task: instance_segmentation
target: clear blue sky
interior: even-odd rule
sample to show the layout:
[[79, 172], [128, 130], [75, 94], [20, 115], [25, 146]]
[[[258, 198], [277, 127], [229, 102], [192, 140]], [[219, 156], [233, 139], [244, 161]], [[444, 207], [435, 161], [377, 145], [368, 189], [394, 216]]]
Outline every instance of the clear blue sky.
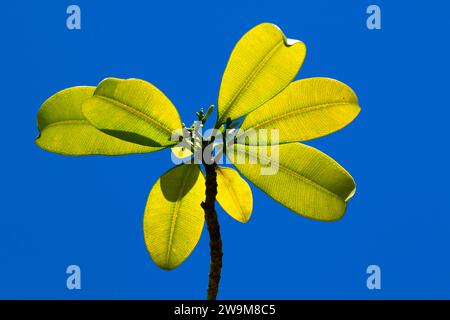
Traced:
[[[149, 190], [160, 175], [172, 166], [168, 152], [120, 157], [64, 157], [46, 152], [35, 146], [37, 109], [45, 99], [59, 90], [76, 85], [95, 85], [106, 76], [142, 78], [160, 87], [178, 108], [185, 122], [191, 122], [198, 108], [216, 102], [221, 76], [232, 48], [241, 35], [256, 24], [267, 21], [279, 25], [288, 37], [301, 39], [308, 46], [307, 58], [297, 78], [320, 76], [336, 78], [350, 85], [358, 95], [363, 111], [345, 130], [309, 143], [334, 157], [353, 175], [357, 183], [357, 191], [344, 218], [337, 223], [323, 223], [306, 219], [282, 207], [253, 186], [255, 204], [251, 221], [246, 225], [236, 222], [219, 209], [224, 245], [223, 275], [219, 296], [224, 299], [381, 298], [450, 298], [450, 228], [448, 152], [448, 124], [450, 113], [448, 92], [450, 4], [446, 1], [251, 1], [138, 1], [75, 0], [71, 1], [11, 1], [3, 3], [0, 24], [1, 115], [0, 164], [0, 298], [142, 298], [159, 299], [174, 298], [201, 299], [205, 297], [209, 264], [208, 236], [205, 232], [190, 258], [175, 271], [162, 271], [153, 264], [145, 248], [142, 231], [142, 216]], [[66, 27], [66, 7], [77, 3], [82, 9], [82, 30], [70, 32]], [[366, 267], [371, 264], [380, 265], [382, 272], [382, 290], [370, 292], [366, 287]], [[377, 3], [382, 9], [382, 29], [374, 32], [366, 28], [366, 7]], [[82, 271], [82, 291], [66, 290], [66, 266], [78, 264]]]

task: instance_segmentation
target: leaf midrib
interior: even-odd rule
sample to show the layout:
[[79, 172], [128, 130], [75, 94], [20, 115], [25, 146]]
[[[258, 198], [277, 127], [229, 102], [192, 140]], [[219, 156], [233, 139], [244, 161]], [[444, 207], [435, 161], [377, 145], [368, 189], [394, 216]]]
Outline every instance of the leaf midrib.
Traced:
[[179, 211], [180, 211], [181, 205], [181, 195], [185, 187], [189, 177], [192, 175], [193, 170], [189, 170], [189, 171], [185, 176], [183, 180], [182, 185], [179, 191], [174, 207], [171, 222], [171, 227], [169, 235], [167, 252], [166, 253], [165, 265], [168, 266], [169, 261], [170, 257], [170, 253], [172, 248], [173, 242], [173, 237], [175, 230], [176, 225]]
[[[280, 169], [289, 174], [292, 176], [299, 178], [299, 179], [315, 188], [328, 194], [341, 201], [346, 201], [341, 198], [341, 197], [325, 187], [294, 171], [283, 165], [279, 162], [271, 160], [264, 156], [265, 160], [273, 162], [273, 163], [277, 163], [279, 168]], [[246, 152], [249, 156], [253, 156], [255, 159], [255, 155], [250, 152]], [[257, 156], [256, 159], [258, 159]]]
[[218, 171], [222, 176], [225, 182], [228, 187], [227, 189], [231, 190], [229, 192], [235, 203], [237, 203], [238, 206], [240, 210], [240, 214], [243, 221], [246, 221], [246, 218], [243, 213], [244, 211], [235, 191], [227, 177], [222, 173], [220, 169]]
[[86, 125], [90, 125], [90, 124], [87, 120], [81, 119], [77, 120], [63, 120], [50, 123], [41, 128], [41, 132], [48, 128], [58, 126], [69, 124], [75, 124]]
[[148, 115], [138, 110], [115, 98], [114, 99], [103, 95], [96, 94], [95, 97], [102, 99], [117, 106], [130, 113], [142, 119], [155, 125], [167, 133], [171, 135], [172, 134], [172, 130], [160, 122], [159, 122], [152, 118]]
[[242, 86], [235, 93], [230, 101], [219, 119], [218, 123], [221, 123], [223, 120], [223, 118], [232, 107], [235, 102], [240, 98], [241, 94], [244, 90], [250, 86], [251, 82], [255, 79], [262, 69], [269, 61], [275, 54], [279, 47], [280, 47], [285, 43], [282, 38], [281, 41], [277, 42], [269, 51], [258, 63], [253, 69], [251, 73], [244, 82]]

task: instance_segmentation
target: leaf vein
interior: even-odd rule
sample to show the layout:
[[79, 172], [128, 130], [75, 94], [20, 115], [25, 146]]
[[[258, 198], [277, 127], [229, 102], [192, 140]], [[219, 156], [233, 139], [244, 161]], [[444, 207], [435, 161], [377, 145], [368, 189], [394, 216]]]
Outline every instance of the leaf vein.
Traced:
[[183, 180], [182, 185], [179, 191], [177, 199], [174, 206], [174, 210], [172, 214], [171, 227], [169, 234], [168, 245], [167, 251], [166, 254], [166, 260], [165, 264], [168, 265], [170, 257], [170, 253], [172, 249], [173, 243], [173, 237], [175, 229], [179, 211], [180, 211], [181, 204], [180, 197], [184, 190], [189, 177], [191, 176], [193, 171], [186, 174]]
[[281, 47], [284, 43], [283, 39], [282, 41], [276, 43], [270, 50], [262, 60], [258, 62], [258, 63], [251, 73], [244, 82], [243, 84], [236, 92], [232, 97], [219, 120], [219, 122], [223, 121], [222, 117], [228, 112], [233, 105], [240, 97], [242, 92], [249, 87], [251, 83], [257, 76], [268, 62], [275, 54], [279, 47]]
[[237, 204], [240, 210], [240, 214], [243, 221], [246, 221], [246, 217], [244, 215], [244, 211], [242, 207], [242, 205], [233, 187], [227, 178], [221, 171], [220, 169], [218, 170], [217, 170], [221, 176], [222, 176], [224, 181], [228, 187], [227, 189], [229, 189], [229, 192], [231, 196]]
[[[279, 168], [288, 174], [297, 178], [317, 189], [330, 195], [333, 197], [338, 199], [342, 201], [344, 199], [342, 199], [336, 194], [329, 190], [325, 187], [305, 177], [291, 169], [285, 166], [279, 162], [271, 160], [266, 157], [264, 157], [266, 161], [272, 161], [273, 163], [277, 163]], [[259, 158], [250, 152], [247, 152], [250, 157], [251, 154], [254, 158], [258, 159]]]
[[252, 128], [257, 129], [263, 126], [268, 123], [274, 123], [281, 120], [282, 119], [287, 118], [295, 114], [300, 114], [305, 113], [312, 112], [316, 110], [329, 108], [332, 107], [344, 105], [348, 105], [357, 106], [357, 104], [344, 102], [346, 103], [325, 103], [312, 106], [309, 106], [302, 108], [290, 111], [279, 115], [273, 118], [270, 118], [259, 123], [254, 126], [252, 126]]
[[144, 119], [144, 121], [150, 122], [169, 134], [172, 134], [172, 130], [160, 122], [157, 121], [152, 118], [148, 115], [134, 108], [133, 108], [125, 103], [116, 99], [113, 99], [109, 97], [101, 95], [95, 95], [95, 97], [97, 97], [115, 105], [136, 116], [140, 118]]

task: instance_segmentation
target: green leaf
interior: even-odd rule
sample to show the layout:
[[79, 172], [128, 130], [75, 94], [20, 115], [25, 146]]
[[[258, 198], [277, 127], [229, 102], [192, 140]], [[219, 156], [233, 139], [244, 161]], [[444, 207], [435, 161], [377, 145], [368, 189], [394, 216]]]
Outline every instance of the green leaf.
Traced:
[[100, 83], [95, 91], [94, 96], [83, 104], [82, 110], [84, 115], [96, 128], [108, 134], [124, 140], [147, 146], [158, 147], [166, 147], [174, 145], [178, 141], [171, 141], [172, 132], [183, 127], [180, 118], [176, 109], [168, 98], [157, 88], [151, 84], [145, 81], [137, 79], [130, 79], [126, 80], [113, 78], [109, 78], [104, 80]]
[[232, 217], [238, 221], [244, 223], [249, 221], [253, 206], [252, 192], [248, 184], [234, 169], [218, 166], [216, 171], [217, 173], [217, 181], [218, 187], [217, 200], [224, 210]]
[[[232, 154], [235, 159], [230, 159], [241, 173], [263, 191], [274, 199], [293, 211], [309, 218], [325, 221], [332, 221], [340, 219], [345, 212], [347, 202], [353, 195], [355, 191], [355, 184], [353, 178], [338, 163], [328, 156], [314, 148], [297, 143], [274, 146], [272, 152], [267, 155], [262, 147], [234, 144], [235, 150]], [[267, 169], [271, 167], [273, 175], [262, 175], [262, 168]], [[275, 148], [279, 149], [278, 156]]]
[[95, 87], [73, 87], [61, 91], [48, 98], [41, 107], [38, 112], [37, 121], [39, 131], [39, 135], [36, 140], [36, 144], [45, 150], [64, 155], [118, 155], [134, 153], [145, 153], [160, 150], [160, 148], [156, 148], [146, 147], [121, 140], [101, 132], [91, 125], [84, 117], [81, 111], [82, 103], [91, 97], [94, 93]]
[[[334, 132], [346, 126], [359, 114], [360, 109], [356, 95], [351, 88], [343, 83], [333, 79], [323, 78], [309, 78], [291, 83], [288, 87], [272, 99], [246, 117], [241, 127], [243, 131], [250, 129], [279, 129], [279, 143], [286, 143], [314, 139]], [[268, 136], [260, 135], [259, 144], [271, 143], [270, 132]]]
[[254, 110], [273, 97], [288, 85], [296, 75], [302, 64], [306, 53], [306, 46], [301, 42], [287, 39], [277, 26], [267, 23], [263, 23], [248, 31], [239, 41], [233, 50], [222, 78], [218, 101], [218, 117], [217, 127], [226, 122], [228, 117], [234, 120]]
[[190, 254], [199, 240], [204, 224], [204, 212], [200, 204], [205, 198], [205, 182], [199, 166], [184, 164], [173, 168], [160, 177], [150, 192], [145, 211], [143, 225], [146, 245], [152, 259], [161, 269], [171, 270], [180, 265]]

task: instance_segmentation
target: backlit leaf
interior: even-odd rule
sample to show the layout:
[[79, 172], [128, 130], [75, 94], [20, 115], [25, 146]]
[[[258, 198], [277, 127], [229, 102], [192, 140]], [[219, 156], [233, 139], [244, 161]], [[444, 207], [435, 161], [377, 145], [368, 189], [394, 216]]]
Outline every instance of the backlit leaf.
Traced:
[[[355, 192], [355, 184], [353, 178], [338, 163], [328, 156], [316, 149], [299, 143], [293, 143], [274, 146], [279, 149], [278, 156], [274, 148], [267, 156], [261, 147], [240, 145], [235, 145], [234, 159], [233, 163], [241, 173], [263, 191], [274, 199], [293, 211], [309, 218], [326, 221], [332, 221], [340, 219], [345, 212], [347, 202]], [[261, 168], [273, 168], [263, 175]], [[239, 159], [239, 155], [246, 159]], [[275, 173], [271, 175], [266, 173]]]
[[147, 147], [124, 141], [106, 134], [98, 130], [89, 123], [84, 117], [81, 110], [82, 103], [91, 97], [94, 93], [95, 87], [72, 87], [59, 92], [47, 99], [38, 111], [37, 122], [40, 134], [36, 140], [36, 144], [43, 149], [53, 152], [66, 155], [118, 155], [134, 153], [145, 153], [160, 150], [160, 148]]
[[137, 79], [130, 79], [126, 80], [113, 78], [109, 78], [104, 80], [100, 83], [95, 91], [94, 96], [86, 101], [83, 105], [82, 111], [85, 116], [95, 127], [104, 132], [124, 140], [148, 146], [157, 147], [164, 147], [171, 146], [177, 143], [176, 141], [171, 141], [172, 132], [182, 127], [180, 118], [176, 109], [168, 98], [157, 88], [151, 84], [145, 81]]
[[[325, 78], [309, 78], [291, 83], [287, 88], [255, 111], [247, 115], [241, 127], [243, 131], [250, 129], [279, 129], [279, 143], [284, 143], [314, 139], [334, 132], [344, 127], [356, 117], [360, 111], [357, 98], [352, 89], [343, 83], [336, 80]], [[259, 144], [271, 143], [270, 132], [266, 135], [260, 135]]]
[[177, 147], [172, 147], [171, 150], [173, 154], [176, 158], [182, 159], [187, 158], [193, 155], [193, 153], [190, 149], [183, 147], [175, 146]]
[[219, 126], [226, 121], [228, 117], [234, 120], [254, 110], [274, 96], [287, 86], [296, 75], [302, 64], [306, 53], [306, 46], [301, 42], [287, 39], [277, 26], [267, 23], [263, 23], [248, 31], [239, 41], [233, 50], [222, 78], [218, 101], [218, 108], [219, 118], [217, 124]]
[[184, 164], [173, 168], [160, 177], [150, 192], [145, 211], [143, 225], [146, 246], [153, 261], [161, 268], [169, 270], [177, 267], [189, 256], [199, 240], [204, 224], [204, 213], [201, 203], [205, 198], [205, 182], [199, 166]]

